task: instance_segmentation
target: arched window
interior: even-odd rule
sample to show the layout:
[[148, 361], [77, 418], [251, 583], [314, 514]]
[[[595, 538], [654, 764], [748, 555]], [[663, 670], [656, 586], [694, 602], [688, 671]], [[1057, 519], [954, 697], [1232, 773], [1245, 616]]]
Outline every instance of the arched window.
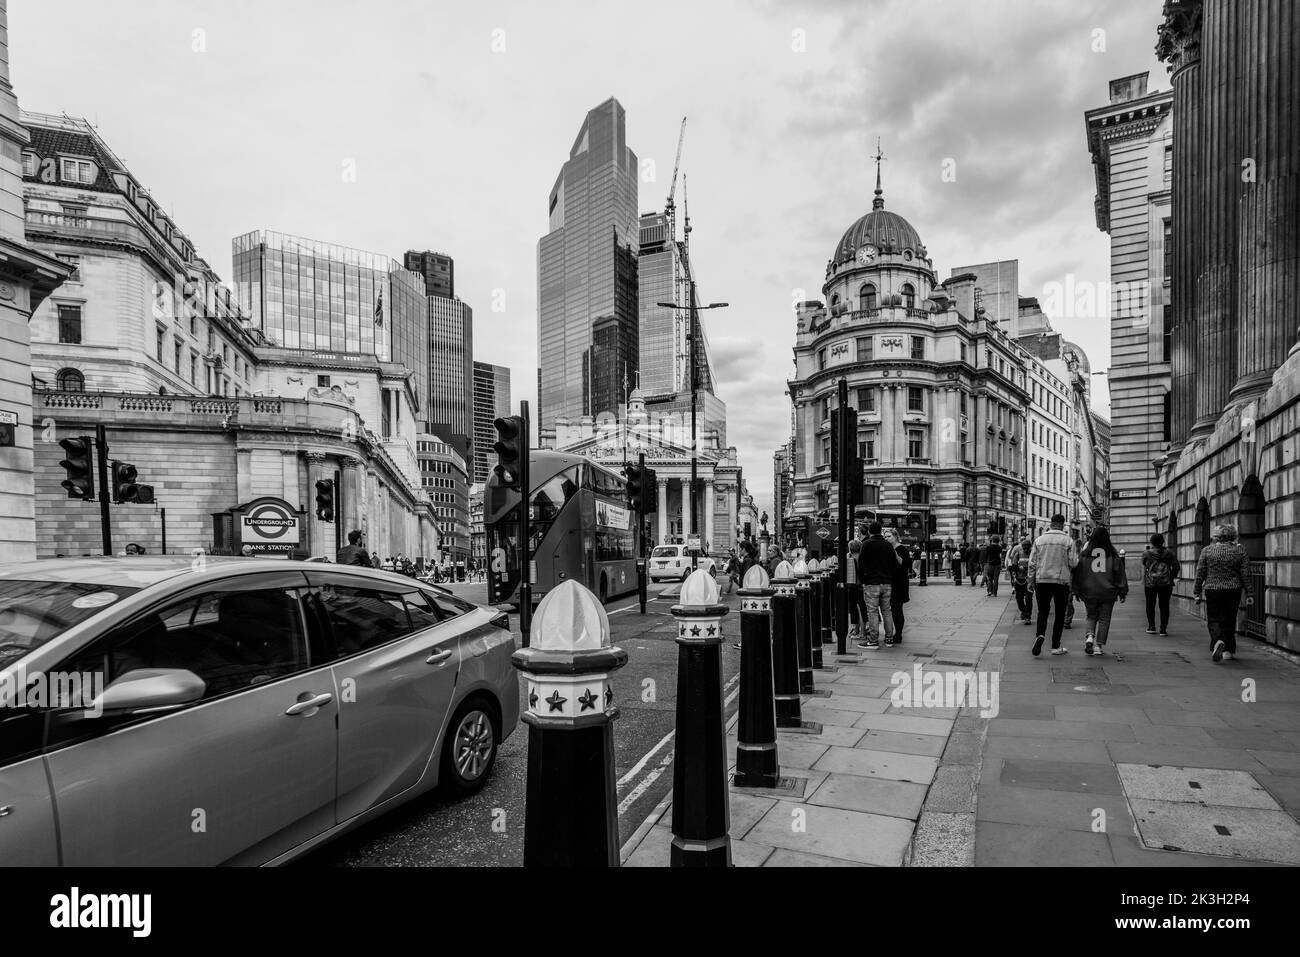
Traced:
[[83, 392], [85, 387], [84, 376], [75, 368], [64, 368], [57, 373], [56, 380], [58, 391]]
[[914, 287], [909, 283], [905, 283], [902, 288], [903, 305], [909, 309], [914, 309], [916, 305], [916, 296]]
[[928, 505], [930, 502], [930, 487], [922, 483], [910, 484], [907, 488], [907, 503], [910, 505]]
[[877, 291], [875, 285], [867, 282], [861, 287], [860, 294], [860, 308], [865, 311], [868, 310], [875, 310], [877, 307]]

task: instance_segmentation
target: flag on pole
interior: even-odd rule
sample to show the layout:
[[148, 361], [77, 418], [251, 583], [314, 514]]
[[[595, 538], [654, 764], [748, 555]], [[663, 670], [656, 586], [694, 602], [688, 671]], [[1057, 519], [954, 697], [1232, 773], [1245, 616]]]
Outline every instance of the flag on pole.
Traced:
[[377, 326], [383, 326], [383, 310], [382, 289], [380, 289], [376, 303], [374, 313], [374, 324]]

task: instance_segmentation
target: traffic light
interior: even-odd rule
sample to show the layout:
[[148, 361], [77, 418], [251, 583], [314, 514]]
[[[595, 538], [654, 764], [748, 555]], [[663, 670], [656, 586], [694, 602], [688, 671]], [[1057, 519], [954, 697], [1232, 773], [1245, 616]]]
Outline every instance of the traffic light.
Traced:
[[334, 522], [335, 495], [334, 482], [332, 478], [318, 480], [315, 484], [316, 517], [323, 522]]
[[863, 458], [853, 454], [849, 461], [846, 483], [846, 500], [852, 516], [851, 510], [864, 503], [864, 485], [865, 479]]
[[492, 446], [499, 460], [493, 470], [499, 485], [519, 490], [523, 456], [527, 455], [527, 439], [523, 418], [519, 416], [506, 416], [496, 418], [493, 423], [499, 439]]
[[137, 485], [138, 473], [136, 467], [129, 463], [113, 460], [111, 464], [112, 502], [117, 503], [142, 503], [141, 492], [142, 488], [149, 488], [148, 499], [152, 502], [152, 487]]
[[647, 467], [641, 470], [640, 482], [642, 490], [641, 505], [641, 514], [645, 515], [657, 513], [658, 498], [657, 493], [658, 489], [656, 475], [654, 469]]
[[644, 500], [644, 478], [640, 466], [635, 464], [628, 464], [624, 470], [626, 481], [626, 500], [628, 508], [638, 514], [643, 514]]
[[65, 450], [66, 456], [59, 464], [67, 471], [67, 478], [60, 484], [66, 489], [68, 498], [86, 500], [93, 500], [95, 492], [93, 475], [94, 465], [93, 459], [94, 447], [92, 438], [88, 436], [79, 436], [72, 438], [66, 438], [59, 441], [60, 446]]

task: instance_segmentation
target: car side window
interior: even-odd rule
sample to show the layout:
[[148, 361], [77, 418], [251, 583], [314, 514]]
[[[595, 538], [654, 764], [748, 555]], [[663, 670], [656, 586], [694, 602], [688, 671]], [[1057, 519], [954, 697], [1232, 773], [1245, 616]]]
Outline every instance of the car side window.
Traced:
[[329, 619], [338, 656], [347, 656], [380, 646], [410, 633], [414, 629], [401, 593], [387, 590], [325, 583], [317, 592], [319, 602]]
[[437, 608], [443, 621], [463, 615], [475, 607], [468, 603], [449, 595], [436, 594], [429, 597]]
[[403, 594], [414, 630], [420, 630], [437, 624], [445, 618], [422, 591], [411, 591]]
[[76, 660], [77, 672], [102, 672], [105, 686], [129, 672], [142, 669], [185, 669], [205, 680], [204, 700], [291, 674], [306, 666], [305, 643], [297, 597], [283, 589], [204, 592], [177, 600], [107, 635]]

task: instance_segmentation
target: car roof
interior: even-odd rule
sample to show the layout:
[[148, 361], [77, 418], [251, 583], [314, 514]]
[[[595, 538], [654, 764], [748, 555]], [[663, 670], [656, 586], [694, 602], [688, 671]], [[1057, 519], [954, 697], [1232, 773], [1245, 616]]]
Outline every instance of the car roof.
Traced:
[[176, 577], [205, 570], [271, 573], [298, 570], [306, 572], [340, 571], [391, 583], [398, 581], [413, 585], [412, 578], [361, 566], [303, 562], [284, 559], [247, 558], [240, 556], [205, 556], [203, 569], [195, 567], [196, 559], [189, 556], [161, 556], [99, 556], [39, 560], [32, 562], [0, 563], [0, 580], [28, 580], [83, 583], [110, 586], [145, 588]]

